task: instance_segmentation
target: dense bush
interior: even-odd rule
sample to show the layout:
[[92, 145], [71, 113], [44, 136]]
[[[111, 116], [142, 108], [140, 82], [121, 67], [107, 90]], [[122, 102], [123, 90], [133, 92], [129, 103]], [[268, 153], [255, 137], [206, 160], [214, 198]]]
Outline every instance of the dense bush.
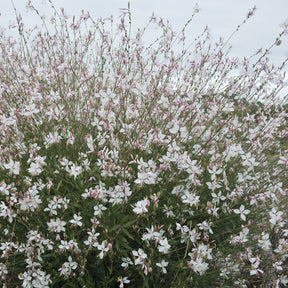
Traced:
[[[229, 45], [222, 39], [213, 43], [207, 29], [188, 46], [185, 41], [185, 27], [178, 35], [163, 19], [152, 16], [149, 23], [164, 33], [149, 46], [141, 42], [146, 28], [131, 32], [131, 17], [129, 9], [123, 9], [116, 25], [112, 18], [93, 20], [87, 12], [78, 19], [66, 17], [64, 11], [54, 13], [50, 19], [45, 20], [30, 2], [29, 7], [43, 19], [43, 27], [26, 31], [20, 16], [17, 16], [18, 39], [1, 34], [0, 77], [1, 81], [0, 116], [0, 226], [1, 249], [0, 279], [2, 287], [125, 287], [201, 287], [287, 287], [288, 230], [287, 225], [287, 169], [288, 165], [287, 130], [287, 111], [280, 96], [285, 84], [283, 71], [286, 59], [280, 68], [269, 64], [268, 53], [288, 32], [288, 23], [283, 23], [283, 31], [272, 46], [263, 53], [259, 50], [253, 57], [242, 60], [229, 57]], [[253, 14], [251, 9], [244, 22]]]

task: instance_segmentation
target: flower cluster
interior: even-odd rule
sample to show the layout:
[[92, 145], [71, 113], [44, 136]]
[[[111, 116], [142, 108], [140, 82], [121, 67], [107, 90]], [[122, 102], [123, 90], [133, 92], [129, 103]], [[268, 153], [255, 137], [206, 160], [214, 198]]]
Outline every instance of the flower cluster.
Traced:
[[[163, 31], [163, 35], [150, 45], [145, 45], [142, 40], [147, 27], [133, 34], [130, 27], [131, 17], [129, 9], [123, 9], [116, 27], [113, 18], [94, 20], [84, 11], [79, 19], [69, 17], [63, 12], [54, 10], [55, 14], [48, 20], [40, 16], [47, 31], [39, 29], [24, 32], [21, 17], [17, 17], [16, 27], [21, 27], [19, 38], [13, 39], [1, 32], [0, 56], [0, 284], [4, 287], [69, 287], [94, 287], [96, 282], [105, 287], [123, 286], [141, 287], [286, 287], [288, 268], [287, 176], [288, 156], [287, 102], [281, 96], [281, 90], [287, 86], [283, 71], [287, 58], [281, 67], [270, 65], [265, 53], [242, 60], [229, 57], [229, 48], [222, 38], [214, 43], [206, 29], [191, 45], [185, 43], [185, 27], [178, 35], [163, 19], [153, 15], [148, 23]], [[285, 23], [284, 30], [270, 49], [274, 48], [288, 31]], [[39, 15], [38, 10], [29, 2], [29, 8]], [[244, 22], [254, 14], [254, 7]], [[193, 13], [200, 12], [197, 5]]]

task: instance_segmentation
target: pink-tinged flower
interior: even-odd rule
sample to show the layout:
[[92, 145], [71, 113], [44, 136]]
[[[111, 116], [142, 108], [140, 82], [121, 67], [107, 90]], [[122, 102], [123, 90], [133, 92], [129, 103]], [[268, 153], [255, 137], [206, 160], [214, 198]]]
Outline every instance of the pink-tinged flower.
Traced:
[[72, 257], [70, 255], [68, 258], [68, 262], [63, 263], [62, 267], [57, 270], [60, 271], [60, 276], [62, 276], [62, 275], [66, 277], [68, 277], [72, 272], [72, 270], [76, 270], [78, 266], [78, 264], [74, 261], [72, 261]]
[[22, 199], [19, 199], [20, 209], [20, 210], [25, 211], [30, 211], [34, 212], [42, 202], [38, 195], [33, 193], [28, 193], [30, 192], [26, 193]]
[[132, 252], [133, 256], [136, 257], [135, 261], [135, 265], [142, 265], [144, 264], [144, 260], [147, 258], [147, 254], [142, 250], [144, 249], [139, 248], [138, 251], [134, 250]]
[[118, 282], [120, 282], [119, 287], [119, 288], [123, 288], [124, 286], [124, 284], [126, 284], [130, 283], [130, 280], [126, 277], [122, 278], [124, 277], [118, 277]]
[[257, 9], [255, 5], [252, 9], [249, 9], [247, 16], [247, 18], [249, 18], [254, 15]]
[[56, 220], [50, 219], [50, 222], [47, 223], [48, 227], [49, 230], [56, 233], [65, 232], [65, 228], [66, 222], [61, 220], [58, 217]]
[[40, 156], [36, 156], [34, 160], [35, 161], [31, 163], [29, 168], [28, 171], [32, 176], [36, 176], [42, 173], [43, 169], [43, 168], [46, 164], [45, 160], [46, 158], [46, 156], [42, 157]]
[[201, 9], [199, 7], [198, 3], [196, 3], [193, 8], [193, 14], [195, 14], [199, 13]]
[[9, 169], [9, 172], [10, 174], [19, 175], [20, 169], [20, 162], [16, 161], [13, 161], [11, 158], [8, 164], [4, 164], [4, 167], [7, 169]]
[[35, 176], [40, 175], [43, 170], [41, 166], [40, 166], [36, 163], [31, 163], [29, 168], [28, 171], [31, 174], [29, 175]]
[[239, 209], [234, 209], [233, 211], [235, 212], [233, 213], [240, 214], [240, 218], [244, 221], [246, 221], [246, 216], [244, 216], [250, 213], [250, 210], [245, 210], [245, 206], [243, 205], [241, 205]]
[[67, 67], [65, 63], [61, 63], [63, 64], [60, 64], [57, 68], [59, 72], [62, 72], [67, 69]]
[[134, 213], [139, 214], [147, 213], [148, 211], [147, 207], [151, 206], [150, 205], [150, 201], [147, 199], [143, 199], [145, 200], [138, 201], [135, 205], [135, 206], [133, 210]]

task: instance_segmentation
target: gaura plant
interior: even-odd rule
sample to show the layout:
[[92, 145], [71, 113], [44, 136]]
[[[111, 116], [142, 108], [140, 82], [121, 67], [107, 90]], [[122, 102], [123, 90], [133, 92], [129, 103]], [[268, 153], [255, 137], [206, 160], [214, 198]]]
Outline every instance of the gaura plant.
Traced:
[[[197, 6], [192, 17], [180, 33], [175, 33], [167, 22], [153, 15], [145, 28], [132, 32], [130, 9], [122, 9], [115, 25], [113, 18], [93, 20], [89, 13], [83, 12], [79, 19], [67, 17], [63, 10], [54, 9], [51, 17], [45, 19], [29, 1], [27, 6], [43, 20], [42, 28], [25, 29], [21, 16], [15, 13], [20, 37], [10, 37], [1, 31], [0, 84], [0, 146], [0, 279], [2, 287], [252, 287], [287, 287], [288, 228], [287, 224], [287, 176], [288, 158], [287, 103], [280, 93], [287, 86], [284, 70], [287, 58], [279, 68], [271, 64], [267, 56], [273, 47], [280, 43], [288, 32], [287, 22], [271, 47], [243, 60], [229, 57], [229, 43], [223, 39], [213, 43], [207, 29], [191, 43], [187, 45], [185, 39], [185, 29], [199, 10]], [[160, 36], [148, 46], [141, 40], [149, 25], [157, 26]], [[255, 12], [252, 8], [243, 23]]]

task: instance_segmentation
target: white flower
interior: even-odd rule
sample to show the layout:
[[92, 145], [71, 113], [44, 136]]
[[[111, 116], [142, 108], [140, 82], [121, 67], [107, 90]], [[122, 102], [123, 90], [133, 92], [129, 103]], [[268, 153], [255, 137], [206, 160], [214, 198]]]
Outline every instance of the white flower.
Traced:
[[15, 163], [11, 158], [8, 164], [4, 164], [4, 167], [7, 169], [9, 169], [9, 172], [10, 174], [19, 175], [20, 169], [20, 162], [16, 161], [18, 162], [15, 161]]
[[283, 267], [281, 265], [284, 263], [282, 261], [278, 261], [274, 263], [273, 262], [273, 266], [276, 270], [281, 271], [283, 270]]
[[281, 221], [283, 220], [282, 217], [283, 213], [284, 212], [280, 211], [277, 212], [275, 207], [273, 207], [271, 211], [269, 213], [270, 218], [269, 222], [273, 225], [276, 225], [278, 223], [281, 228], [284, 224], [285, 223]]
[[178, 133], [179, 129], [179, 124], [177, 123], [173, 123], [173, 125], [169, 130], [169, 131], [171, 134], [175, 134]]
[[36, 176], [40, 174], [41, 174], [42, 170], [43, 170], [41, 166], [40, 167], [37, 163], [33, 163], [33, 161], [30, 165], [29, 170], [28, 168], [28, 172], [33, 176]]
[[121, 265], [122, 268], [123, 266], [125, 270], [126, 269], [130, 266], [128, 265], [133, 265], [133, 263], [129, 257], [122, 257], [122, 261], [123, 261]]
[[13, 186], [9, 185], [8, 185], [4, 182], [0, 182], [0, 193], [4, 194], [5, 195], [9, 195], [10, 191], [9, 193], [9, 189]]
[[87, 145], [89, 149], [88, 153], [90, 153], [94, 152], [95, 148], [94, 150], [94, 141], [92, 136], [90, 135], [86, 137], [86, 139]]
[[33, 287], [32, 284], [32, 275], [31, 277], [32, 271], [30, 270], [28, 274], [25, 270], [25, 272], [18, 275], [18, 278], [21, 280], [23, 280], [22, 285], [22, 286], [26, 288], [27, 287]]
[[145, 172], [138, 172], [138, 175], [136, 181], [135, 179], [135, 183], [140, 184], [155, 184], [158, 176], [155, 172], [149, 171]]
[[249, 235], [249, 229], [246, 227], [242, 227], [244, 228], [240, 231], [239, 236], [232, 236], [231, 234], [231, 239], [229, 243], [232, 244], [233, 244], [242, 243], [240, 244], [247, 242], [248, 240], [247, 236]]
[[147, 258], [147, 254], [142, 250], [144, 249], [139, 248], [138, 251], [133, 250], [132, 253], [135, 257], [138, 257], [135, 260], [135, 265], [143, 265], [144, 263], [145, 258]]
[[119, 287], [119, 288], [123, 288], [124, 286], [124, 284], [126, 284], [130, 283], [130, 281], [127, 277], [121, 278], [123, 277], [118, 277], [118, 282], [120, 282]]
[[51, 200], [48, 204], [48, 207], [43, 210], [45, 211], [49, 211], [50, 213], [50, 215], [57, 215], [57, 207]]
[[209, 233], [213, 234], [213, 232], [210, 226], [211, 224], [212, 226], [212, 222], [207, 223], [207, 221], [203, 221], [202, 223], [197, 224], [197, 227], [198, 225], [200, 230], [209, 231]]
[[196, 196], [194, 192], [190, 193], [190, 192], [186, 190], [182, 196], [181, 198], [183, 203], [186, 203], [190, 205], [188, 206], [193, 206], [193, 205], [197, 206], [197, 205], [200, 201], [200, 196]]
[[28, 171], [32, 176], [36, 176], [40, 174], [43, 170], [43, 168], [46, 164], [44, 160], [46, 159], [46, 156], [42, 157], [40, 156], [36, 156], [34, 160], [35, 161], [31, 163], [29, 168]]
[[100, 205], [94, 206], [94, 215], [97, 216], [102, 215], [102, 211], [104, 211], [108, 209], [102, 204], [98, 204]]
[[152, 224], [151, 229], [147, 228], [145, 229], [149, 232], [147, 233], [146, 231], [143, 235], [141, 239], [147, 243], [149, 245], [148, 241], [154, 240], [156, 242], [154, 243], [159, 243], [160, 239], [164, 233], [165, 232], [161, 229], [160, 231], [157, 231], [157, 228], [156, 230]]
[[109, 250], [112, 246], [111, 244], [107, 244], [106, 241], [102, 241], [102, 243], [97, 245], [97, 249], [101, 251], [100, 252], [98, 256], [101, 259], [103, 259], [105, 253], [109, 251]]
[[77, 216], [75, 213], [73, 216], [73, 220], [72, 218], [69, 222], [76, 226], [76, 225], [81, 227], [82, 226], [82, 222], [80, 221], [82, 218], [81, 216]]
[[63, 208], [61, 209], [67, 209], [69, 202], [70, 204], [70, 199], [65, 198], [67, 197], [62, 198], [58, 196], [54, 196], [52, 200], [49, 201], [48, 206], [48, 207], [43, 210], [45, 211], [49, 211], [50, 213], [50, 215], [57, 215], [57, 209]]
[[263, 273], [264, 273], [264, 271], [260, 269], [258, 269], [258, 268], [260, 264], [260, 258], [258, 257], [251, 257], [253, 258], [249, 258], [249, 260], [251, 264], [252, 270], [251, 268], [250, 275], [254, 275], [258, 274], [258, 272]]
[[169, 248], [170, 250], [171, 245], [169, 245], [167, 238], [163, 238], [165, 239], [160, 239], [159, 243], [160, 245], [158, 247], [158, 251], [165, 254], [168, 253]]
[[162, 259], [160, 263], [156, 263], [156, 266], [160, 267], [162, 271], [162, 273], [166, 274], [167, 272], [166, 268], [164, 268], [168, 266], [168, 262], [166, 262], [166, 261]]
[[77, 165], [73, 163], [71, 167], [68, 172], [69, 172], [69, 176], [74, 176], [74, 179], [83, 172], [83, 168], [82, 167]]
[[141, 185], [146, 184], [157, 184], [155, 183], [161, 180], [161, 178], [157, 178], [158, 176], [156, 163], [152, 160], [149, 160], [147, 163], [143, 161], [142, 157], [138, 162], [138, 171], [137, 178], [134, 182]]
[[65, 228], [66, 222], [61, 220], [58, 217], [56, 220], [50, 219], [50, 222], [47, 223], [48, 227], [49, 230], [53, 232], [59, 233], [63, 231], [64, 232], [65, 232]]
[[245, 210], [245, 206], [243, 205], [241, 205], [239, 209], [234, 209], [233, 211], [235, 212], [233, 213], [240, 214], [240, 218], [244, 221], [246, 221], [246, 216], [244, 216], [250, 213], [250, 212], [249, 210]]
[[217, 166], [213, 166], [210, 168], [208, 168], [208, 171], [211, 175], [211, 179], [212, 181], [216, 180], [217, 176], [218, 175], [222, 173], [223, 171], [223, 169], [219, 168], [221, 169], [217, 170]]
[[204, 262], [202, 258], [198, 258], [198, 257], [194, 260], [195, 259], [190, 259], [192, 260], [188, 262], [188, 264], [193, 271], [197, 273], [199, 273], [200, 276], [202, 276], [209, 267], [208, 263]]
[[17, 215], [11, 208], [7, 207], [5, 203], [2, 201], [1, 200], [0, 209], [0, 217], [6, 218], [7, 216], [8, 218], [9, 223], [12, 223], [14, 217], [18, 216]]
[[4, 274], [8, 274], [8, 271], [6, 265], [2, 263], [0, 263], [0, 276], [3, 277], [4, 279], [3, 275], [4, 277]]
[[[196, 253], [197, 253], [197, 257], [205, 258], [211, 260], [212, 260], [212, 248], [208, 248], [208, 246], [202, 243], [201, 242], [197, 248], [193, 248], [192, 251]], [[189, 253], [189, 255], [194, 255], [191, 253]]]
[[30, 268], [27, 273], [25, 270], [25, 272], [18, 275], [19, 280], [23, 280], [22, 285], [22, 287], [27, 288], [33, 287], [38, 288], [48, 288], [49, 286], [52, 282], [50, 278], [50, 274], [46, 275], [47, 274], [43, 271], [39, 269], [35, 270], [37, 269], [32, 270]]
[[66, 135], [67, 139], [66, 144], [68, 145], [69, 144], [73, 145], [75, 140], [75, 138], [71, 132], [70, 131], [67, 133], [67, 137]]
[[135, 205], [134, 209], [133, 210], [134, 213], [139, 214], [147, 213], [148, 211], [147, 207], [150, 206], [150, 201], [147, 199], [143, 199], [145, 200], [138, 201]]
[[72, 257], [70, 255], [68, 258], [68, 262], [65, 262], [60, 269], [57, 270], [60, 271], [60, 276], [62, 276], [62, 275], [66, 277], [70, 275], [72, 271], [72, 270], [76, 270], [78, 266], [78, 264], [76, 262], [72, 261]]
[[20, 209], [20, 210], [25, 211], [30, 211], [34, 212], [42, 202], [38, 195], [35, 193], [31, 193], [27, 192], [22, 199], [19, 199]]
[[282, 164], [288, 167], [288, 157], [280, 156], [279, 159], [278, 164]]
[[282, 275], [280, 279], [280, 282], [285, 285], [287, 285], [288, 283], [288, 277], [285, 275], [286, 276]]
[[97, 246], [99, 245], [98, 241], [98, 237], [100, 234], [101, 233], [96, 233], [95, 229], [93, 227], [92, 230], [87, 232], [88, 236], [88, 240], [84, 241], [84, 244], [88, 246], [98, 247]]
[[267, 233], [262, 232], [261, 235], [261, 239], [258, 239], [258, 242], [261, 247], [264, 251], [269, 251], [271, 247], [272, 244], [271, 243], [269, 239], [269, 234]]
[[213, 196], [212, 203], [217, 204], [219, 204], [221, 199], [221, 201], [223, 201], [227, 198], [223, 195], [222, 194], [221, 190], [218, 194], [218, 196], [216, 193], [212, 192], [211, 194], [212, 198]]

